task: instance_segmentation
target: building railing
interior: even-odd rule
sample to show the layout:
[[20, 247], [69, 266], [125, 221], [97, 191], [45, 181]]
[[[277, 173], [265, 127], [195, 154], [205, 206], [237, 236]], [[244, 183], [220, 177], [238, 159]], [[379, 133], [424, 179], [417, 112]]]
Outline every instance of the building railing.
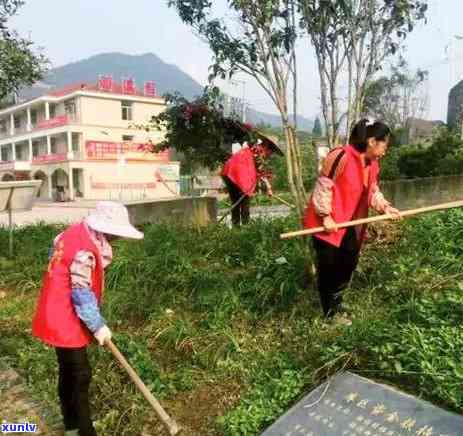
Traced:
[[68, 114], [62, 115], [46, 120], [47, 119], [41, 119], [34, 123], [28, 124], [24, 124], [19, 127], [14, 129], [13, 133], [8, 126], [6, 130], [0, 131], [0, 139], [8, 138], [27, 133], [33, 131], [49, 129], [64, 126], [71, 123], [80, 123], [80, 117], [76, 114]]
[[68, 153], [56, 153], [54, 154], [45, 154], [33, 157], [32, 164], [41, 164], [45, 163], [62, 162], [68, 160]]
[[34, 129], [34, 130], [38, 130], [49, 129], [66, 125], [69, 123], [69, 119], [67, 115], [61, 115], [63, 116], [59, 116], [46, 120], [46, 119], [38, 121]]
[[26, 171], [30, 169], [30, 161], [4, 161], [0, 162], [0, 171], [9, 170], [26, 170]]
[[4, 170], [13, 169], [14, 165], [14, 162], [12, 161], [0, 161], [0, 170]]

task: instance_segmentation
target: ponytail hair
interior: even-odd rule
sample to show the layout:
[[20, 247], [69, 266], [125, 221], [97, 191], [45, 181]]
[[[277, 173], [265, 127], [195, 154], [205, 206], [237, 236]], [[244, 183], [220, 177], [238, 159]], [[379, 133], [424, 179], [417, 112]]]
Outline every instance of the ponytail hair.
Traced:
[[349, 142], [357, 151], [361, 152], [365, 152], [367, 148], [367, 140], [370, 138], [375, 138], [376, 140], [385, 141], [391, 137], [391, 131], [389, 127], [385, 124], [381, 122], [377, 121], [369, 125], [369, 120], [365, 119], [361, 119], [353, 128], [350, 137]]

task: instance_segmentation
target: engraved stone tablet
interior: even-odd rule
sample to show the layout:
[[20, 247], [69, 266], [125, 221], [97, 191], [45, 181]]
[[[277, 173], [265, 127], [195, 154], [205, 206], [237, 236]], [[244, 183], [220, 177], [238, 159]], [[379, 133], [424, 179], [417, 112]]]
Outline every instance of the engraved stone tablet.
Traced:
[[351, 373], [347, 372], [333, 378], [313, 391], [298, 403], [264, 432], [261, 436], [451, 436], [463, 436], [463, 416], [447, 412], [433, 405], [384, 385], [379, 384]]

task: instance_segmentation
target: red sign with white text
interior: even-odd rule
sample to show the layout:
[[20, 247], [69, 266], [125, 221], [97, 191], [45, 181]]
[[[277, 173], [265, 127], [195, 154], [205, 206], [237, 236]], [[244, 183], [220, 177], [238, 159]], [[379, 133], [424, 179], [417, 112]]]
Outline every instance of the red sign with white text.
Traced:
[[104, 76], [100, 76], [98, 84], [98, 88], [101, 90], [111, 92], [113, 88], [113, 80], [111, 76], [105, 75]]
[[136, 93], [136, 89], [134, 80], [132, 79], [125, 79], [127, 80], [123, 80], [123, 84], [122, 85], [123, 89], [123, 93], [126, 94], [134, 95]]
[[157, 95], [155, 82], [153, 81], [146, 81], [144, 85], [144, 95], [147, 96], [154, 97]]
[[116, 159], [120, 157], [131, 159], [151, 160], [168, 162], [170, 159], [169, 149], [159, 153], [154, 153], [147, 151], [146, 144], [127, 142], [122, 143], [98, 141], [86, 141], [86, 149], [87, 157], [91, 159]]
[[43, 155], [37, 156], [33, 158], [33, 164], [47, 163], [52, 162], [60, 162], [68, 160], [67, 153], [59, 153], [57, 154]]

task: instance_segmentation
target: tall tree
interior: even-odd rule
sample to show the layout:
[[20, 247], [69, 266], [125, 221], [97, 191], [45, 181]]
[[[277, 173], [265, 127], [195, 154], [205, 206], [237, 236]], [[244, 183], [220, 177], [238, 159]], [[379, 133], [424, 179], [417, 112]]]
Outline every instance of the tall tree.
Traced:
[[321, 137], [323, 133], [322, 130], [321, 122], [319, 117], [317, 117], [314, 122], [314, 126], [312, 132], [313, 136], [316, 137]]
[[[412, 32], [417, 22], [424, 20], [427, 9], [427, 0], [339, 0], [335, 2], [323, 0], [299, 0], [299, 9], [302, 15], [301, 24], [306, 30], [315, 49], [319, 70], [321, 86], [321, 103], [329, 145], [332, 146], [336, 144], [342, 123], [345, 118], [346, 131], [350, 131], [352, 124], [360, 117], [364, 102], [366, 86], [383, 66], [386, 59], [395, 54], [403, 44], [408, 34]], [[340, 81], [344, 76], [347, 80], [347, 92], [343, 91]], [[341, 114], [340, 104], [343, 100], [347, 101]]]
[[0, 100], [2, 100], [10, 94], [16, 92], [23, 86], [31, 85], [42, 77], [47, 67], [47, 59], [35, 48], [33, 43], [28, 39], [20, 37], [17, 33], [8, 27], [8, 19], [13, 16], [24, 3], [22, 0], [0, 0]]
[[305, 28], [315, 52], [317, 60], [320, 84], [320, 90], [321, 106], [327, 139], [330, 147], [336, 145], [339, 131], [340, 117], [339, 83], [348, 53], [346, 42], [345, 6], [343, 0], [334, 2], [322, 0], [299, 0], [299, 9], [301, 13], [301, 27]]
[[428, 72], [423, 70], [418, 70], [412, 74], [404, 62], [397, 66], [393, 67], [390, 76], [383, 76], [375, 80], [368, 84], [365, 90], [363, 110], [362, 111], [365, 115], [380, 119], [387, 123], [392, 129], [403, 129], [408, 130], [410, 122], [416, 118], [422, 118], [428, 109], [429, 99], [428, 93], [425, 85], [428, 77]]
[[238, 73], [243, 73], [255, 79], [274, 103], [280, 114], [285, 135], [288, 182], [301, 216], [306, 202], [306, 194], [302, 177], [301, 153], [296, 134], [296, 109], [294, 120], [290, 119], [289, 108], [292, 104], [294, 110], [297, 106], [296, 89], [297, 78], [295, 49], [296, 33], [296, 0], [227, 0], [228, 6], [235, 16], [227, 22], [214, 18], [212, 0], [169, 0], [168, 4], [176, 8], [182, 20], [196, 30], [199, 35], [207, 41], [214, 55], [213, 64], [211, 68], [211, 79], [217, 77], [226, 78]]

